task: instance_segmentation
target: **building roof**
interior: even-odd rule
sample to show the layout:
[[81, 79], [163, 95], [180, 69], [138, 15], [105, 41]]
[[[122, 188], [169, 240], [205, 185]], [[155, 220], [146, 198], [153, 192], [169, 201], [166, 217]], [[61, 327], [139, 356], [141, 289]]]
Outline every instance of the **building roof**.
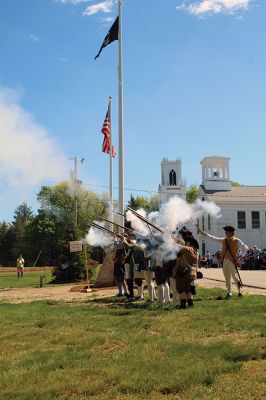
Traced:
[[205, 196], [210, 200], [219, 203], [262, 203], [266, 204], [266, 186], [242, 186], [232, 187], [231, 190], [225, 191], [207, 191], [204, 186], [201, 185], [201, 189], [203, 190]]

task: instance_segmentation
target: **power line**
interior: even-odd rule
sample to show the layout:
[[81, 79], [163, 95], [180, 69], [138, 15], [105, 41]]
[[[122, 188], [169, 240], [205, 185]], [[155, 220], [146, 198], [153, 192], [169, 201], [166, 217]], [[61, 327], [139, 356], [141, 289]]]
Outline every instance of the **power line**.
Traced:
[[[129, 191], [138, 192], [153, 193], [157, 193], [155, 194], [159, 193], [157, 191], [147, 190], [131, 188], [124, 188], [124, 190]], [[103, 185], [99, 185], [86, 183], [85, 185], [87, 186], [100, 187], [105, 188], [109, 188], [109, 186]], [[113, 189], [120, 189], [117, 187], [113, 186]]]

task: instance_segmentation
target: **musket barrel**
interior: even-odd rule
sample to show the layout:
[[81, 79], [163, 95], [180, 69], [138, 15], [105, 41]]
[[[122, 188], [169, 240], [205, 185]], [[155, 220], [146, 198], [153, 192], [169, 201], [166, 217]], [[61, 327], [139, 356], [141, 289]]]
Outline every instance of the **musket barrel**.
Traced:
[[125, 230], [133, 234], [135, 234], [135, 231], [129, 228], [125, 227], [124, 227], [121, 225], [117, 223], [111, 221], [107, 219], [104, 219], [102, 220], [112, 224]]
[[125, 219], [126, 217], [126, 215], [117, 211], [113, 210], [112, 212], [124, 217]]
[[107, 228], [104, 227], [93, 222], [91, 224], [92, 227], [98, 228], [97, 229], [105, 231], [112, 235], [121, 239], [123, 239], [125, 238], [121, 235], [112, 231]]
[[141, 220], [155, 229], [162, 233], [165, 233], [166, 231], [164, 229], [153, 223], [144, 217], [134, 210], [132, 208], [128, 207], [129, 211], [130, 211], [134, 214]]

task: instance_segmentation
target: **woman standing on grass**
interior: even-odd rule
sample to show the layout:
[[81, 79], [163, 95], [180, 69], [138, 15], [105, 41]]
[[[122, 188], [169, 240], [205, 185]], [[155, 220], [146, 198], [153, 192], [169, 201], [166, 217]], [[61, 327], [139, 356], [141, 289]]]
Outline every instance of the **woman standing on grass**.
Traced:
[[24, 264], [25, 262], [22, 256], [22, 254], [20, 254], [17, 260], [17, 271], [18, 279], [21, 278], [23, 278], [24, 268]]

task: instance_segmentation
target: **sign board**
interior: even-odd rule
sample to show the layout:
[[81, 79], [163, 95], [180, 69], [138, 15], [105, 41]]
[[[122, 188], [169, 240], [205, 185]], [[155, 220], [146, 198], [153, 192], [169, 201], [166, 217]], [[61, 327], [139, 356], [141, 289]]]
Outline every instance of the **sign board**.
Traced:
[[82, 250], [82, 241], [71, 241], [70, 243], [69, 241], [70, 248], [70, 252], [81, 252]]

